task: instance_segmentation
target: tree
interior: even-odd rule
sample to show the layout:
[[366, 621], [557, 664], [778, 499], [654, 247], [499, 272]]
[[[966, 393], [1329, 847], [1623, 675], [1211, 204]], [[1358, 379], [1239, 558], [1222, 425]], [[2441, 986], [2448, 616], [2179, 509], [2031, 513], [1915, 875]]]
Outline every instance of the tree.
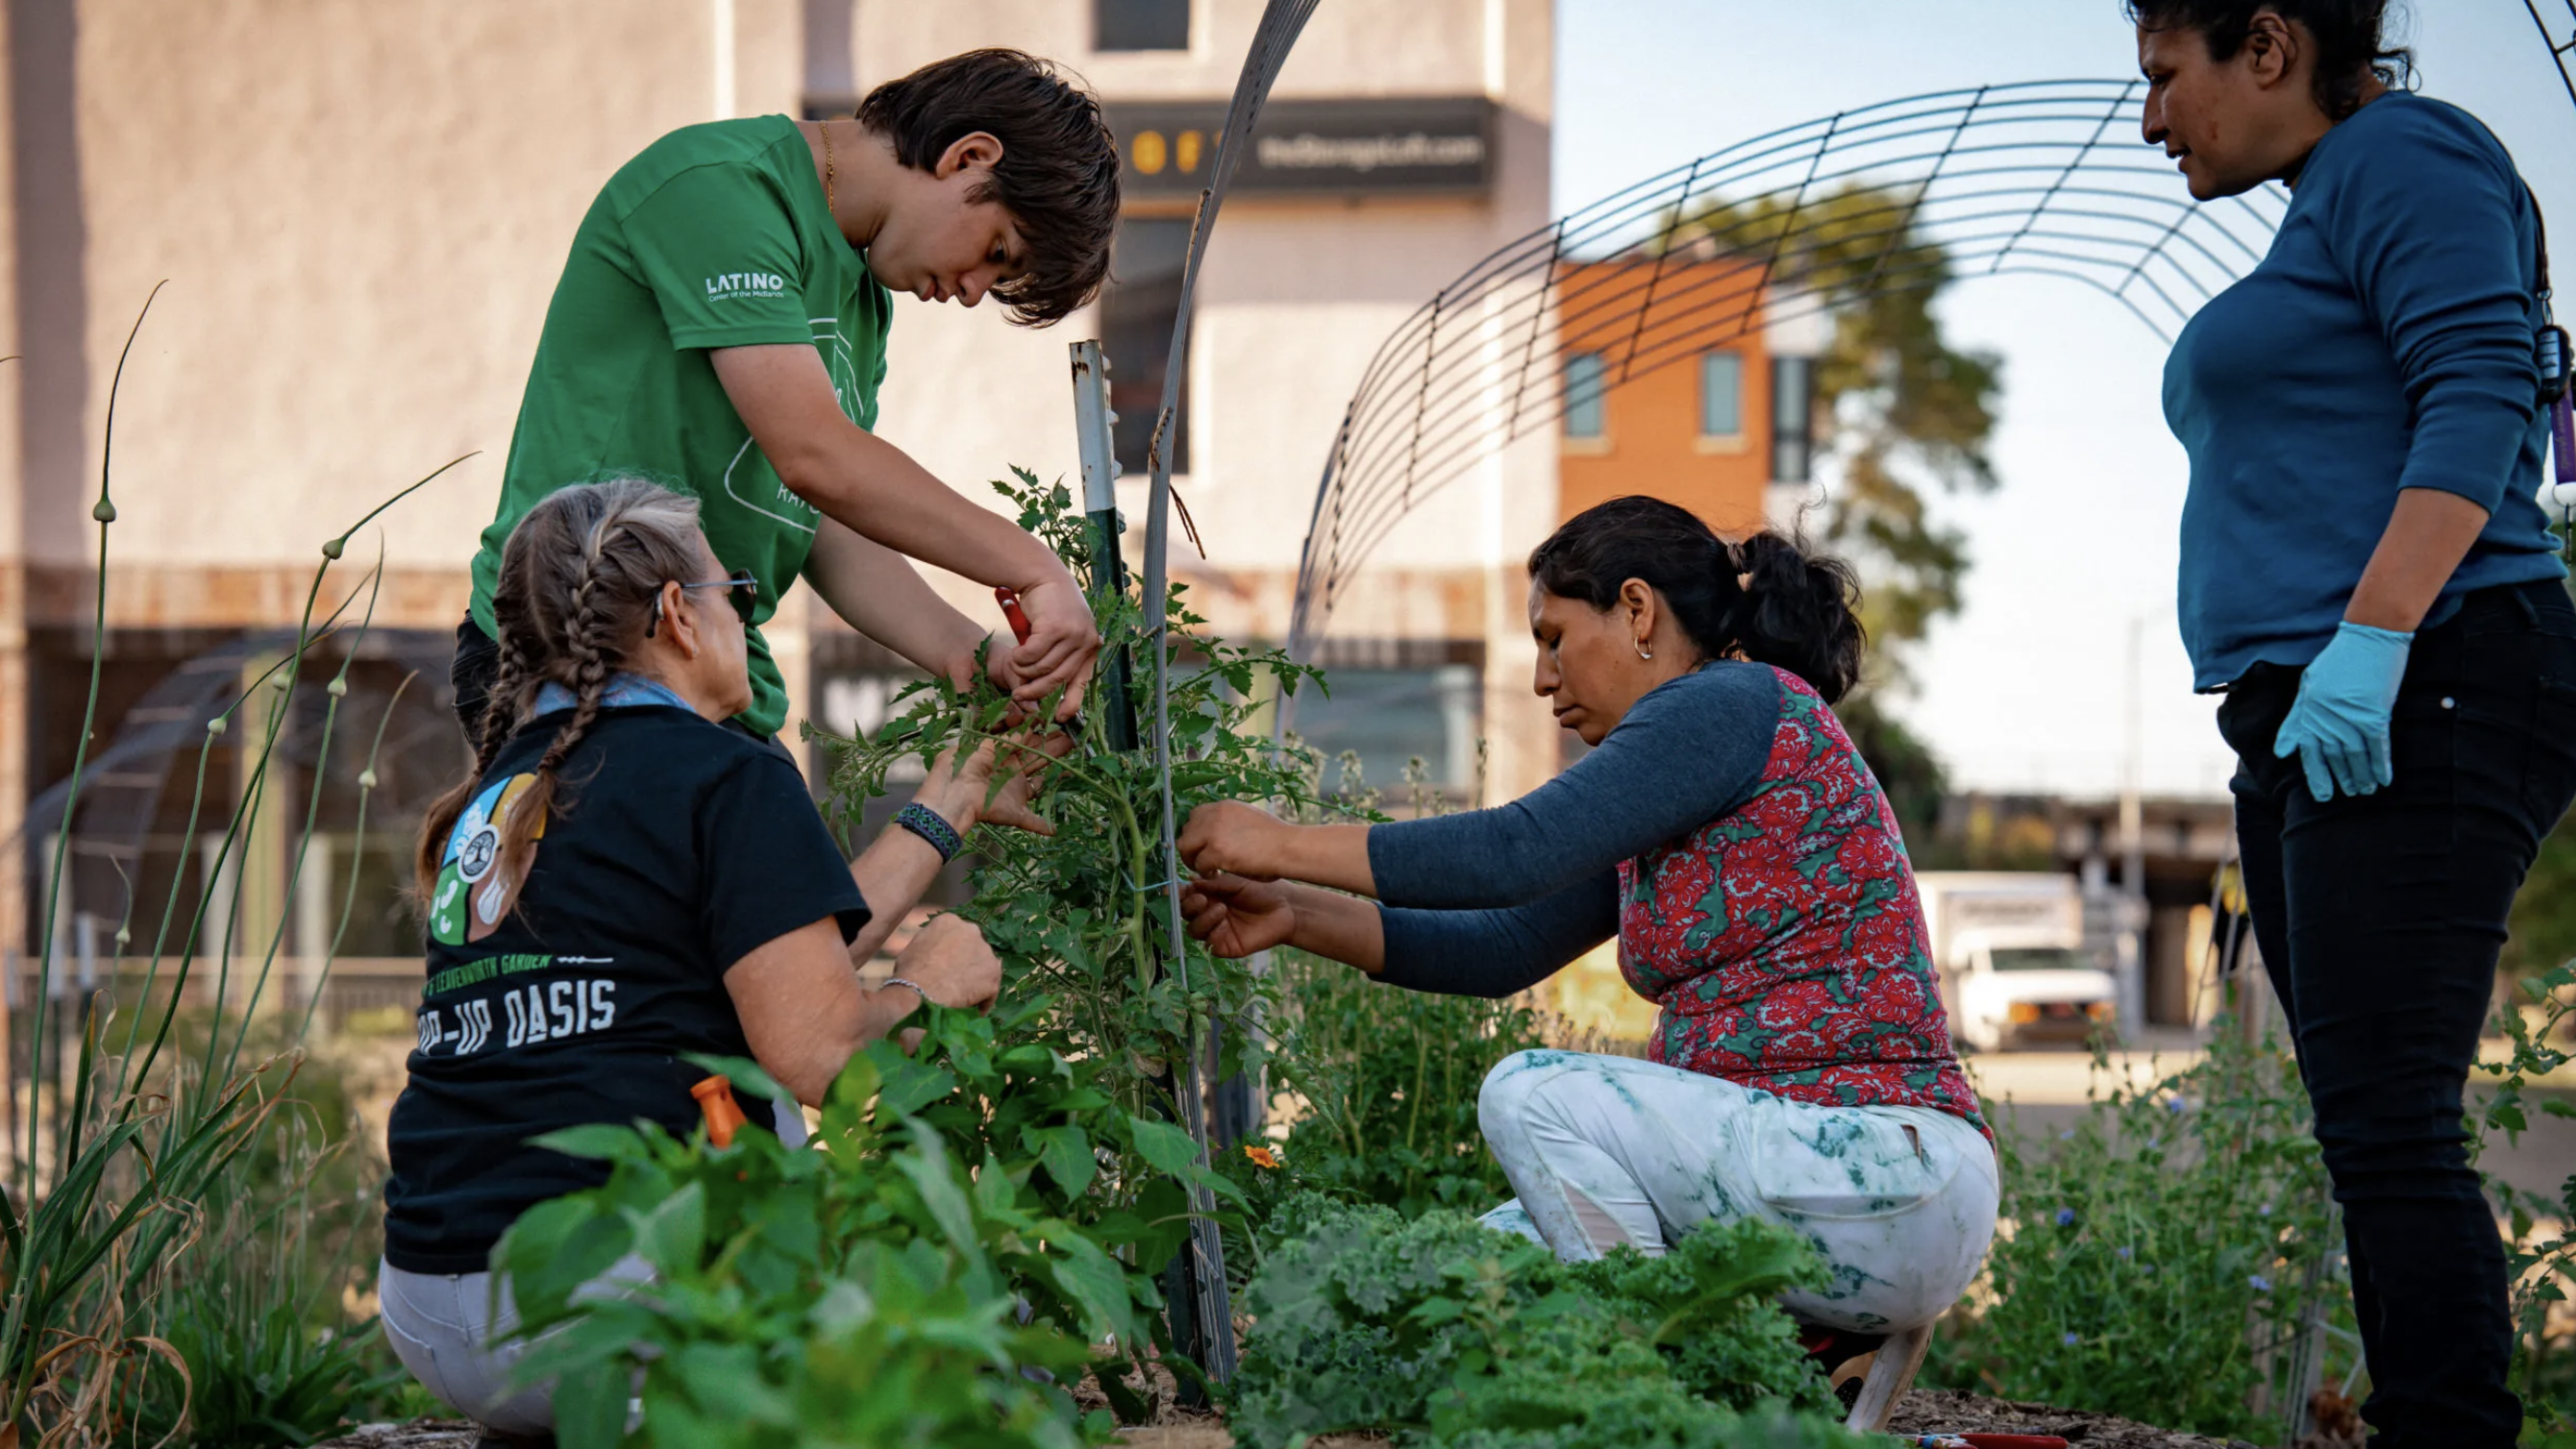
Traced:
[[1834, 316], [1834, 335], [1816, 370], [1816, 411], [1841, 477], [1823, 505], [1817, 540], [1855, 560], [1869, 585], [1863, 612], [1872, 634], [1901, 674], [1903, 647], [1921, 640], [1934, 620], [1957, 612], [1969, 559], [1963, 534], [1930, 518], [1926, 484], [1950, 494], [1989, 492], [1998, 482], [1987, 450], [2002, 382], [2000, 357], [1950, 346], [1932, 304], [1955, 277], [1946, 249], [1916, 228], [1917, 190], [1854, 184], [1817, 199], [1774, 194], [1739, 203], [1711, 203], [1674, 228], [1674, 245], [1707, 244], [1727, 253], [1768, 259], [1773, 302], [1801, 291], [1818, 295]]

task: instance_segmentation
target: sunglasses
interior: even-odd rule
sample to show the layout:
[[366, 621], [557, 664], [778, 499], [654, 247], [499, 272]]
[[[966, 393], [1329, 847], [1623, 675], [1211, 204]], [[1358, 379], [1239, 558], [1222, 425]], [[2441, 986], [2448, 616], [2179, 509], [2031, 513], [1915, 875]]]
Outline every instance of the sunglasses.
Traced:
[[[749, 570], [739, 570], [726, 578], [694, 582], [673, 581], [684, 592], [702, 589], [721, 588], [726, 590], [729, 601], [747, 625], [750, 621], [758, 598], [758, 582]], [[657, 591], [646, 633], [647, 638], [654, 637], [664, 616], [663, 596]]]

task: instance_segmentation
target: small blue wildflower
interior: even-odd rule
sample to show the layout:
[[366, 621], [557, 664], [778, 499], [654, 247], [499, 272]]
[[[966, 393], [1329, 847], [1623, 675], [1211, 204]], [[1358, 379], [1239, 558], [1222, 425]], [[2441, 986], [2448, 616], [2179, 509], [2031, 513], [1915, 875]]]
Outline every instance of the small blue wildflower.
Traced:
[[2077, 1346], [2079, 1342], [2079, 1337], [2075, 1332], [2069, 1331], [2064, 1334], [2063, 1341], [2066, 1346]]
[[2169, 1112], [2174, 1115], [2181, 1115], [2189, 1109], [2189, 1103], [2184, 1097], [2177, 1095], [2168, 1099], [2166, 1104]]
[[2160, 1134], [2151, 1134], [2147, 1141], [2147, 1146], [2152, 1149], [2160, 1146]]
[[2060, 1141], [2070, 1141], [2074, 1139], [2076, 1135], [2074, 1130], [2070, 1128], [2062, 1131], [2060, 1135]]
[[2132, 1257], [2132, 1248], [2128, 1246], [2121, 1246], [2116, 1251], [2116, 1255], [2122, 1259], [2126, 1260]]
[[2265, 1203], [2258, 1208], [2258, 1215], [2266, 1217], [2271, 1215], [2273, 1208], [2271, 1204]]
[[2061, 1227], [2072, 1226], [2076, 1220], [2077, 1215], [2071, 1207], [2061, 1207], [2056, 1211], [2055, 1218], [2056, 1224]]
[[2259, 1293], [2269, 1293], [2272, 1289], [2272, 1285], [2266, 1276], [2259, 1274], [2249, 1275], [2249, 1285]]

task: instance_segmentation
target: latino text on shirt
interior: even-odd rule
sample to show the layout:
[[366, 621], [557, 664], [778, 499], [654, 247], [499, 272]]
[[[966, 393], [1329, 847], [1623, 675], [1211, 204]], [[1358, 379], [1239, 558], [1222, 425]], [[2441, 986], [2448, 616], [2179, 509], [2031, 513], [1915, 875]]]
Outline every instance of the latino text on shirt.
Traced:
[[755, 700], [742, 719], [757, 735], [775, 735], [786, 714], [785, 681], [759, 629], [806, 565], [820, 514], [786, 486], [753, 440], [713, 370], [710, 350], [743, 345], [806, 344], [818, 350], [845, 414], [861, 428], [874, 428], [892, 313], [891, 297], [834, 224], [803, 133], [783, 114], [686, 126], [657, 140], [613, 175], [580, 224], [544, 321], [504, 471], [501, 499], [473, 564], [472, 617], [488, 636], [496, 632], [491, 605], [502, 549], [519, 520], [543, 498], [564, 486], [632, 476], [697, 497], [709, 543], [727, 570], [749, 570], [759, 583], [748, 642]]

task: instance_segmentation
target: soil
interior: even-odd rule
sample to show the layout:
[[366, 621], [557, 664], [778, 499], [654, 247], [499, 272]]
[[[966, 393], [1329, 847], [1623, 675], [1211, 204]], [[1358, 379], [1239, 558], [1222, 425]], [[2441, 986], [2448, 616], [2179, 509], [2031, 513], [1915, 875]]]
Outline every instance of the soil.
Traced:
[[2110, 1415], [1993, 1398], [1957, 1391], [1916, 1389], [1900, 1400], [1890, 1426], [1893, 1432], [1909, 1435], [1982, 1432], [2058, 1436], [2077, 1449], [2253, 1449], [2243, 1441], [2218, 1439], [2150, 1427]]
[[[2072, 1449], [2254, 1449], [2248, 1443], [2156, 1429], [2110, 1415], [1990, 1398], [1961, 1392], [1926, 1390], [1913, 1391], [1900, 1403], [1890, 1429], [1899, 1434], [1987, 1432], [2052, 1435], [2067, 1439]], [[473, 1449], [475, 1439], [470, 1427], [458, 1421], [421, 1420], [402, 1425], [369, 1425], [316, 1449]], [[1144, 1449], [1229, 1449], [1233, 1441], [1217, 1420], [1175, 1414], [1164, 1425], [1123, 1431], [1122, 1442]], [[1364, 1436], [1335, 1436], [1315, 1441], [1315, 1449], [1360, 1449], [1386, 1441]], [[2301, 1449], [2333, 1449], [2345, 1440], [2313, 1440]]]

